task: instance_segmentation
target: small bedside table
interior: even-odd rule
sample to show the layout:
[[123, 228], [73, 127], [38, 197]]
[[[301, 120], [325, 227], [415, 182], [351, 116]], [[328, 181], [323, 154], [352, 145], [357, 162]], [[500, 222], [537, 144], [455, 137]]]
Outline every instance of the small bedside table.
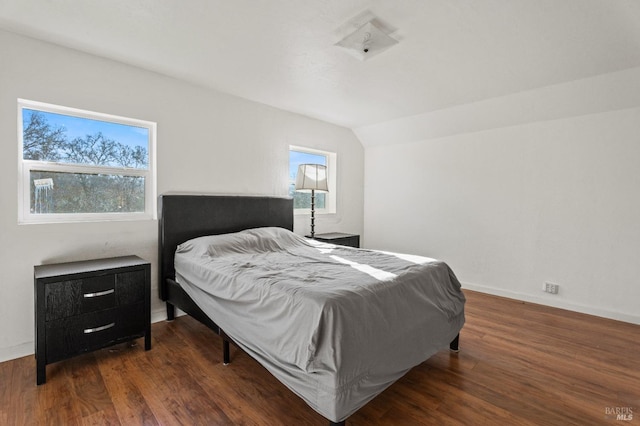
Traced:
[[37, 368], [37, 385], [46, 383], [46, 365], [88, 352], [140, 337], [145, 337], [145, 350], [151, 349], [150, 296], [150, 263], [136, 256], [122, 257], [34, 266], [35, 306], [35, 352]]
[[336, 232], [331, 233], [315, 234], [313, 239], [320, 241], [332, 244], [347, 246], [358, 248], [360, 247], [360, 236], [355, 234], [342, 233]]

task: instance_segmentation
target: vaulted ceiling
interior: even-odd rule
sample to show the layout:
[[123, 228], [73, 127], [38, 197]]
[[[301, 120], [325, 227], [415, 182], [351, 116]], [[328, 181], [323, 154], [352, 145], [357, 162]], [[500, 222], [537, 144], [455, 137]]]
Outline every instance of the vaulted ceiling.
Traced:
[[[183, 0], [120, 0], [98, 1], [64, 0], [1, 0], [0, 5], [0, 28], [148, 69], [203, 86], [351, 128], [356, 128], [640, 66], [640, 0]], [[372, 17], [399, 43], [364, 62], [333, 45]]]

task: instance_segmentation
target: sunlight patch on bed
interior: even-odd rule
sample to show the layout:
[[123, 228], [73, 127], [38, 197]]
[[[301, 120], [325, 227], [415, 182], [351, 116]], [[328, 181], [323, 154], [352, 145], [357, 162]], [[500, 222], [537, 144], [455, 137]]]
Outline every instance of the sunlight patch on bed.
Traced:
[[334, 249], [334, 247], [329, 247], [331, 248], [317, 248], [320, 253], [323, 254], [327, 254], [331, 253]]
[[312, 246], [317, 249], [320, 253], [324, 254], [328, 254], [332, 252], [336, 247], [336, 245], [311, 239], [306, 239], [307, 242]]
[[380, 281], [388, 281], [393, 279], [397, 277], [397, 275], [389, 272], [378, 269], [369, 265], [366, 265], [351, 261], [338, 256], [332, 255], [331, 258], [341, 263], [346, 264], [352, 267], [357, 270], [365, 273]]
[[375, 250], [381, 253], [397, 257], [399, 259], [414, 263], [419, 265], [436, 261], [436, 259], [415, 255], [406, 254], [390, 252], [387, 251]]

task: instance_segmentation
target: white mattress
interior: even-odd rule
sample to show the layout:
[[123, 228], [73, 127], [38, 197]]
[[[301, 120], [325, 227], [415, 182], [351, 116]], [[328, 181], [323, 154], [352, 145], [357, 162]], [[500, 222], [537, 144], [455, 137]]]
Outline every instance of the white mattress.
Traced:
[[408, 371], [448, 345], [460, 331], [464, 322], [464, 299], [458, 280], [446, 264], [433, 259], [331, 245], [305, 239], [281, 228], [258, 228], [233, 234], [202, 237], [180, 244], [175, 255], [176, 280], [203, 311], [241, 347], [320, 414], [334, 422], [344, 420]]

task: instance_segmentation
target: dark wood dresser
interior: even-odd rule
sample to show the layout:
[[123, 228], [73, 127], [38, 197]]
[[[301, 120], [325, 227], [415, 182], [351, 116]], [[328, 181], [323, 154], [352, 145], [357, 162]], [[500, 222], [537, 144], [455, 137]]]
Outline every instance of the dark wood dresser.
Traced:
[[36, 266], [34, 270], [35, 302], [35, 350], [38, 385], [46, 382], [46, 365], [111, 345], [141, 337], [145, 337], [145, 351], [151, 348], [150, 305], [150, 263], [136, 256], [119, 257]]
[[315, 234], [313, 238], [316, 240], [332, 244], [347, 246], [358, 248], [360, 247], [360, 236], [356, 234], [352, 234], [336, 232], [329, 233]]

